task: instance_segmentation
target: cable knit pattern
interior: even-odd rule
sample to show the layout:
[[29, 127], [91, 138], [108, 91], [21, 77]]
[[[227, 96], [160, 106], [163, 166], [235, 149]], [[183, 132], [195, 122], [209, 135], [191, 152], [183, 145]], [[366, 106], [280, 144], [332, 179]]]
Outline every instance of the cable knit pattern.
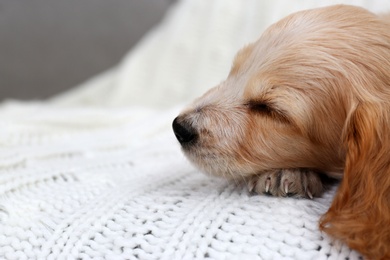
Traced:
[[37, 104], [8, 104], [0, 109], [0, 141], [2, 145], [0, 152], [0, 256], [7, 259], [186, 259], [358, 259], [359, 255], [344, 245], [334, 243], [318, 230], [318, 220], [330, 204], [334, 191], [330, 191], [321, 198], [313, 200], [284, 198], [250, 195], [245, 187], [203, 175], [191, 166], [183, 156], [170, 128], [170, 121], [179, 110], [175, 109], [164, 112], [142, 109], [73, 109]]
[[[0, 259], [7, 259], [275, 259], [360, 259], [358, 253], [321, 233], [318, 228], [318, 219], [329, 207], [336, 188], [313, 200], [269, 197], [249, 194], [245, 187], [207, 176], [192, 167], [183, 156], [171, 130], [171, 122], [180, 110], [176, 108], [159, 112], [155, 107], [167, 107], [195, 97], [224, 78], [229, 68], [234, 54], [243, 44], [256, 38], [266, 26], [293, 11], [341, 1], [287, 0], [264, 1], [252, 0], [189, 0], [179, 2], [170, 12], [162, 24], [153, 31], [115, 68], [68, 93], [59, 96], [46, 103], [7, 103], [0, 106]], [[362, 5], [374, 11], [384, 11], [390, 4], [389, 0], [342, 1]], [[106, 105], [123, 108], [99, 108], [86, 105]], [[128, 105], [145, 104], [153, 109]]]

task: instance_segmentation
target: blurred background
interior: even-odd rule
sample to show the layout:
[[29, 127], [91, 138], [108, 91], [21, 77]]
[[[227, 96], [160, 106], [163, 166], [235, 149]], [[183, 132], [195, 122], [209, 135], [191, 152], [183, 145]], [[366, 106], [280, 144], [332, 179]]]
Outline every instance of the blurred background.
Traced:
[[125, 53], [134, 46], [143, 35], [160, 21], [174, 0], [44, 0], [0, 0], [0, 101], [6, 98], [23, 99], [39, 99], [48, 97], [72, 87], [118, 63]]
[[257, 39], [268, 26], [290, 13], [301, 10], [340, 3], [358, 5], [375, 12], [390, 11], [390, 1], [385, 0], [188, 0], [0, 0], [0, 101], [7, 99], [36, 100], [54, 97], [44, 102], [70, 106], [101, 106], [105, 107], [140, 106], [163, 108], [189, 102], [223, 80], [229, 72], [235, 53], [243, 46]]

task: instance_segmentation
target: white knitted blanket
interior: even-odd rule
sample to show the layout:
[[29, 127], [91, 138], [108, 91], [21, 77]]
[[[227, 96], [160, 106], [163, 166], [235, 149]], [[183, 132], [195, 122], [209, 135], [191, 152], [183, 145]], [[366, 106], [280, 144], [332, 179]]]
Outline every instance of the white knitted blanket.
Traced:
[[[329, 207], [336, 187], [322, 197], [313, 200], [251, 196], [244, 187], [204, 175], [190, 165], [181, 153], [180, 148], [171, 131], [171, 122], [180, 110], [179, 101], [190, 100], [223, 79], [228, 71], [235, 52], [245, 43], [256, 38], [266, 26], [293, 11], [342, 1], [284, 0], [267, 1], [253, 0], [188, 0], [179, 2], [170, 12], [162, 24], [147, 36], [117, 67], [71, 91], [44, 103], [22, 103], [10, 102], [0, 106], [0, 259], [203, 259], [359, 259], [359, 254], [344, 245], [333, 241], [318, 229], [318, 219]], [[375, 0], [347, 1], [342, 2], [362, 5], [376, 11], [384, 11], [390, 7], [390, 1]], [[174, 108], [158, 111], [157, 107], [170, 107]]]
[[318, 218], [325, 212], [331, 201], [333, 192], [329, 192], [322, 198], [313, 200], [285, 198], [281, 199], [264, 196], [251, 196], [245, 188], [226, 181], [205, 176], [189, 165], [181, 152], [169, 126], [178, 109], [161, 112], [143, 109], [73, 109], [37, 104], [8, 104], [0, 110], [0, 256], [10, 259], [90, 259], [190, 259], [199, 258], [226, 259], [340, 259], [358, 259], [357, 253], [340, 244], [335, 244], [318, 230]]

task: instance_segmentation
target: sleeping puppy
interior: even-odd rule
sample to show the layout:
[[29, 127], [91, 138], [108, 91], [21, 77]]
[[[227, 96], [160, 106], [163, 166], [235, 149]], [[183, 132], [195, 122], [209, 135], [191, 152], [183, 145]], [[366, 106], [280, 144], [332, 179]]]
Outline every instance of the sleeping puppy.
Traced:
[[239, 51], [227, 79], [197, 99], [174, 120], [173, 127], [176, 136], [189, 160], [206, 173], [236, 180], [245, 180], [250, 190], [277, 196], [288, 196], [293, 195], [310, 198], [321, 195], [326, 186], [323, 180], [329, 177], [343, 179], [329, 211], [321, 218], [320, 229], [341, 240], [370, 259], [390, 259], [390, 20], [373, 14], [361, 8], [351, 6], [339, 5], [329, 7], [299, 12], [282, 19], [264, 32], [260, 39]]

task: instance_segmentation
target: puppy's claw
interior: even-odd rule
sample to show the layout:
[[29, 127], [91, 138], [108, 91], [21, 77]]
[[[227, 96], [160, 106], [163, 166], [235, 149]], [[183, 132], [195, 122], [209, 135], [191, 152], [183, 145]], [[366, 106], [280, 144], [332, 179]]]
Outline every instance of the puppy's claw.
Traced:
[[287, 194], [288, 194], [289, 188], [289, 184], [288, 180], [285, 180], [283, 184], [284, 188], [284, 192]]
[[268, 193], [271, 185], [271, 179], [269, 178], [267, 178], [265, 188], [265, 192]]
[[254, 178], [253, 178], [249, 180], [247, 184], [247, 185], [249, 192], [252, 192], [254, 189], [257, 183], [256, 179]]
[[313, 199], [313, 197], [312, 193], [308, 190], [307, 189], [307, 194], [310, 199]]

